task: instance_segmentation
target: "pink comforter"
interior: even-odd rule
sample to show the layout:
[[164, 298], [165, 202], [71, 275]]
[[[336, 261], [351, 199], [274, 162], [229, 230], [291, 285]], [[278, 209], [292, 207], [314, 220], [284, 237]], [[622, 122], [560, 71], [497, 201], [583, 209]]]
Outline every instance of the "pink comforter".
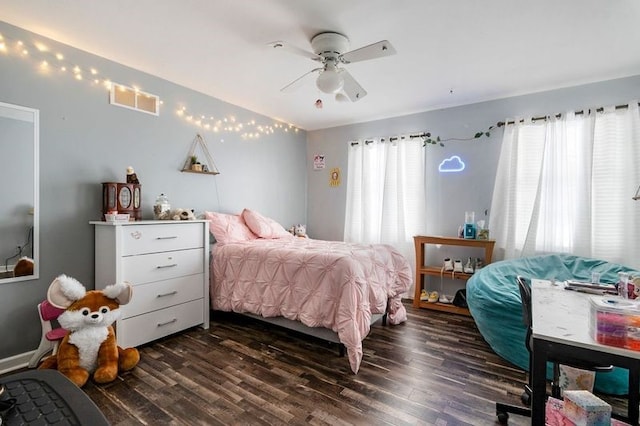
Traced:
[[412, 282], [412, 270], [407, 260], [390, 245], [364, 245], [299, 238], [288, 239], [261, 239], [237, 243], [217, 244], [213, 251], [210, 292], [212, 309], [226, 311], [247, 312], [267, 317], [279, 316], [299, 321], [308, 326], [329, 328], [338, 334], [339, 339], [346, 347], [352, 372], [357, 373], [363, 356], [362, 341], [369, 333], [372, 313], [385, 313], [388, 304], [388, 320], [392, 325], [406, 321], [406, 311], [401, 302], [401, 295], [408, 290]]

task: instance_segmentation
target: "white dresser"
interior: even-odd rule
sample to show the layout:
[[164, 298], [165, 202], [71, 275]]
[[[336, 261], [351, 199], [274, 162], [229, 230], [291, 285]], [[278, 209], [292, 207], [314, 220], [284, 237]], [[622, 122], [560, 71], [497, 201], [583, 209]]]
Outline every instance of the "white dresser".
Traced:
[[124, 348], [136, 346], [194, 326], [209, 328], [209, 222], [200, 220], [190, 221], [141, 221], [120, 223], [90, 222], [95, 228], [95, 289], [101, 289], [116, 282], [129, 281], [133, 286], [133, 296], [129, 304], [121, 306], [122, 316], [115, 324], [118, 345]]

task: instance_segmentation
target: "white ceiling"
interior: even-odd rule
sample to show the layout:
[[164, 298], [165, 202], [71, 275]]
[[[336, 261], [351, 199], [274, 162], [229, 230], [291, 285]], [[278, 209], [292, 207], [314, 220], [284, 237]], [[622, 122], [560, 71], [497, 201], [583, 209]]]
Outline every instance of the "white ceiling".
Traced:
[[[311, 130], [383, 118], [640, 74], [640, 0], [534, 0], [314, 0], [0, 0], [0, 20], [163, 78], [259, 113]], [[280, 93], [280, 88], [317, 66], [312, 60], [267, 47], [268, 42], [280, 40], [310, 51], [310, 38], [321, 31], [337, 31], [349, 37], [352, 49], [386, 39], [398, 50], [395, 56], [345, 65], [369, 94], [356, 103], [338, 102], [316, 89], [313, 76], [295, 93]], [[313, 105], [318, 98], [323, 99], [324, 109], [318, 109]]]

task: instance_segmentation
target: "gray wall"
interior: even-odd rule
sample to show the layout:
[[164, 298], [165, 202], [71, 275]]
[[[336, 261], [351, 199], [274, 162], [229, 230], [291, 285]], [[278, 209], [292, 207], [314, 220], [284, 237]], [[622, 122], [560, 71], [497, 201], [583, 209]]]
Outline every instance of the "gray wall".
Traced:
[[[306, 221], [306, 135], [304, 131], [286, 132], [279, 129], [256, 140], [245, 140], [236, 132], [215, 133], [198, 128], [176, 114], [177, 106], [185, 106], [191, 111], [215, 117], [234, 115], [239, 123], [254, 120], [259, 124], [272, 125], [274, 120], [82, 51], [48, 40], [0, 21], [0, 32], [12, 47], [13, 40], [42, 41], [54, 52], [63, 53], [66, 62], [85, 68], [93, 67], [99, 71], [99, 76], [158, 95], [163, 102], [160, 115], [155, 116], [110, 105], [107, 91], [102, 85], [93, 83], [88, 72], [82, 81], [74, 79], [71, 71], [50, 70], [47, 74], [39, 69], [41, 53], [34, 51], [26, 58], [13, 53], [0, 55], [0, 101], [34, 108], [40, 110], [40, 279], [16, 283], [0, 284], [0, 360], [35, 349], [40, 339], [40, 328], [35, 305], [45, 298], [48, 285], [59, 274], [63, 273], [76, 277], [89, 288], [94, 288], [94, 235], [89, 221], [101, 218], [101, 181], [124, 181], [127, 166], [133, 166], [142, 184], [143, 219], [151, 219], [154, 200], [162, 191], [167, 194], [173, 207], [238, 213], [245, 207], [252, 208], [281, 222], [285, 227]], [[180, 172], [193, 139], [198, 132], [202, 132], [221, 174], [216, 176]]]
[[[343, 239], [346, 192], [348, 141], [360, 138], [429, 132], [442, 138], [466, 138], [508, 118], [553, 114], [571, 109], [579, 109], [625, 103], [640, 96], [640, 76], [521, 96], [370, 122], [307, 132], [307, 163], [312, 164], [314, 153], [325, 154], [327, 167], [324, 171], [312, 171], [312, 165], [308, 169], [308, 230], [314, 233], [314, 237], [324, 239]], [[427, 158], [426, 191], [428, 210], [425, 221], [429, 234], [455, 235], [458, 227], [464, 220], [464, 211], [471, 210], [476, 211], [476, 219], [483, 218], [485, 209], [489, 210], [502, 137], [502, 129], [493, 129], [490, 138], [483, 137], [472, 141], [445, 141], [445, 147], [429, 146], [426, 151]], [[458, 154], [466, 164], [466, 169], [460, 173], [438, 173], [438, 166], [442, 160]], [[333, 167], [340, 167], [343, 173], [341, 187], [329, 187], [329, 170]]]
[[[545, 115], [576, 109], [626, 103], [630, 100], [640, 98], [640, 76], [503, 99], [382, 120], [308, 132], [307, 137], [307, 161], [312, 164], [313, 154], [326, 154], [327, 169], [321, 172], [308, 171], [308, 217], [307, 228], [317, 239], [343, 240], [346, 191], [348, 141], [360, 138], [429, 132], [442, 138], [467, 138], [507, 118]], [[429, 146], [426, 150], [426, 188], [427, 214], [424, 220], [428, 235], [455, 236], [459, 227], [464, 221], [465, 211], [476, 211], [476, 220], [485, 218], [485, 210], [490, 209], [495, 176], [502, 138], [502, 129], [493, 129], [490, 138], [483, 137], [472, 141], [445, 141], [445, 147]], [[477, 253], [443, 247], [436, 251], [431, 248], [429, 261], [439, 265], [446, 256], [464, 258], [468, 255], [478, 257]], [[438, 173], [438, 164], [452, 155], [459, 155], [467, 165], [462, 173]], [[328, 170], [339, 166], [343, 172], [342, 186], [336, 188], [328, 186]]]

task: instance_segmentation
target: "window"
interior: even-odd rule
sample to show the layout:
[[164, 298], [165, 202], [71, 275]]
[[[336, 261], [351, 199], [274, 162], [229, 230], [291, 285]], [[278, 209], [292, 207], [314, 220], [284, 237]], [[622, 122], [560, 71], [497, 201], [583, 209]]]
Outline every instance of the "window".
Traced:
[[409, 259], [413, 259], [413, 236], [424, 233], [424, 224], [426, 216], [425, 187], [425, 149], [421, 138], [398, 137], [386, 139], [365, 140], [350, 142], [349, 148], [345, 226], [344, 241], [362, 243], [385, 243], [393, 245]]
[[524, 120], [505, 126], [502, 149], [495, 182], [490, 225], [491, 234], [496, 239], [497, 258], [511, 258], [551, 252], [563, 252], [606, 260], [632, 266], [639, 266], [635, 254], [640, 246], [640, 208], [633, 203], [632, 197], [640, 179], [640, 117], [637, 102], [631, 102], [627, 108], [608, 107], [596, 112], [575, 113], [571, 112], [537, 121]]

